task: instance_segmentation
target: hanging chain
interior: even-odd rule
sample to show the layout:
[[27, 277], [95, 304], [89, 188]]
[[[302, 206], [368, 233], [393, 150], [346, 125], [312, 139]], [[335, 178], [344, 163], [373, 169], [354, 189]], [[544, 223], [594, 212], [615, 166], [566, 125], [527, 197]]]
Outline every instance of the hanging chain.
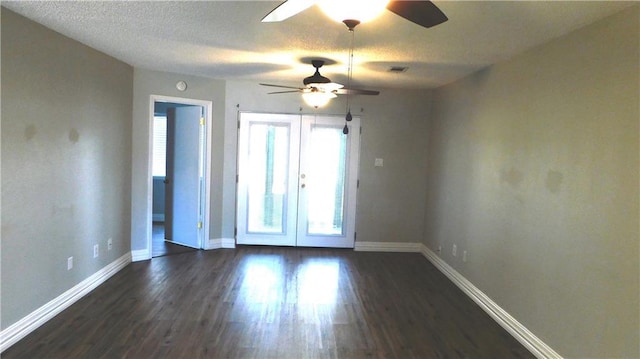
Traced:
[[[351, 34], [348, 63], [348, 74], [347, 89], [350, 90], [351, 88], [351, 83], [353, 72], [353, 67], [354, 45], [354, 33], [355, 33], [354, 29], [348, 29]], [[350, 98], [351, 94], [347, 92], [347, 107], [346, 109], [348, 113], [350, 110], [349, 101], [350, 103]]]
[[[353, 70], [353, 64], [354, 42], [354, 29], [349, 27], [349, 31], [351, 34], [350, 45], [349, 49], [348, 68], [347, 91], [346, 98], [346, 115], [345, 119], [348, 123], [352, 118], [350, 111], [350, 99], [351, 95], [349, 92], [351, 88], [351, 82]], [[347, 124], [346, 122], [344, 127], [343, 132], [345, 135], [349, 133]]]

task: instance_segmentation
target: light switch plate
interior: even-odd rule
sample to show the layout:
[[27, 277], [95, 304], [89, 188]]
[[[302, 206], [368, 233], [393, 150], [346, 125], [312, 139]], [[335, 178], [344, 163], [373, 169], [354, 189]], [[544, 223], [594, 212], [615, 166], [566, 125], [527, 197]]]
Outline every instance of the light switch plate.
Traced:
[[383, 167], [383, 159], [381, 158], [375, 158], [374, 165], [376, 167]]

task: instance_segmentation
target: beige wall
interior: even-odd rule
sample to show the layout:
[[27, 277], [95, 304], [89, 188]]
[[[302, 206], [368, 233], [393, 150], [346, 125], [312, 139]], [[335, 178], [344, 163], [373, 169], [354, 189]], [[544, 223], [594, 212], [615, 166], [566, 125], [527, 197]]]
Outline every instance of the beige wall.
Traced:
[[[358, 209], [357, 218], [358, 240], [378, 242], [417, 242], [422, 238], [426, 188], [424, 177], [426, 173], [426, 148], [424, 144], [428, 122], [425, 117], [430, 107], [430, 91], [383, 90], [381, 96], [360, 96], [353, 99], [353, 114], [362, 117], [363, 133], [361, 139], [360, 172], [361, 185], [358, 195]], [[237, 141], [237, 125], [238, 111], [258, 112], [343, 114], [345, 110], [344, 97], [335, 100], [325, 108], [316, 110], [305, 105], [298, 94], [268, 95], [271, 90], [252, 82], [238, 81], [224, 81], [139, 69], [134, 70], [133, 145], [132, 250], [146, 250], [146, 241], [148, 200], [149, 98], [151, 94], [213, 101], [213, 127], [212, 190], [209, 238], [233, 240], [235, 220]], [[175, 89], [175, 83], [182, 79], [190, 85], [183, 94]], [[384, 167], [376, 169], [373, 165], [375, 157], [384, 158]]]
[[[147, 234], [150, 224], [151, 203], [149, 195], [151, 188], [149, 181], [150, 168], [149, 164], [150, 136], [150, 105], [151, 95], [198, 100], [212, 101], [212, 126], [211, 191], [211, 203], [209, 225], [209, 238], [219, 238], [222, 230], [222, 213], [221, 200], [223, 191], [222, 184], [223, 163], [222, 165], [224, 122], [224, 81], [193, 76], [147, 70], [136, 68], [134, 72], [133, 91], [133, 125], [132, 134], [133, 140], [132, 159], [133, 163], [132, 180], [132, 225], [131, 229], [132, 251], [151, 250], [147, 245]], [[181, 80], [187, 82], [187, 91], [181, 92], [176, 89], [176, 83]]]
[[[2, 71], [2, 135], [2, 211], [1, 296], [2, 330], [79, 283], [115, 260], [130, 252], [131, 144], [131, 126], [133, 69], [125, 64], [2, 8]], [[93, 258], [93, 244], [100, 244], [99, 258]], [[74, 256], [74, 268], [67, 272], [67, 259]], [[107, 251], [108, 238], [113, 238], [113, 250]]]
[[[428, 191], [425, 244], [435, 252], [442, 245], [442, 258], [555, 350], [566, 357], [639, 357], [639, 152], [640, 10], [637, 6], [435, 91], [430, 132]], [[462, 251], [468, 251], [468, 261], [462, 262]], [[458, 248], [458, 256], [451, 255], [454, 243]]]

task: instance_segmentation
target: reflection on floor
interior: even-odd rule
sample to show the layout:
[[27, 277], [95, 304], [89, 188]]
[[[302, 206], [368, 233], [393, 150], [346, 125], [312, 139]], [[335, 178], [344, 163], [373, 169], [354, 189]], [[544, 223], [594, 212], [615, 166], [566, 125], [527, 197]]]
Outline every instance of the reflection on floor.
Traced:
[[47, 358], [276, 358], [281, 359], [316, 358], [513, 358], [530, 359], [534, 356], [419, 253], [356, 252], [352, 250], [238, 246], [240, 248], [193, 252], [132, 263], [83, 298], [2, 353], [2, 359]]
[[165, 240], [164, 229], [164, 222], [153, 222], [152, 257], [157, 257], [169, 255], [196, 251], [196, 249], [176, 244]]

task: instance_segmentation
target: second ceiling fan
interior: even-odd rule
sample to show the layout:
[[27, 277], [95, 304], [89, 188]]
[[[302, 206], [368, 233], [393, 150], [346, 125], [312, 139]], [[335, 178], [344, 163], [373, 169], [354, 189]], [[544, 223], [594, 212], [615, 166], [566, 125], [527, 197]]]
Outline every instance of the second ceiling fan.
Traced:
[[380, 91], [362, 89], [346, 88], [343, 85], [333, 82], [328, 78], [320, 74], [319, 70], [324, 64], [325, 60], [312, 60], [311, 64], [316, 69], [313, 75], [303, 79], [303, 83], [305, 87], [298, 87], [260, 83], [263, 86], [275, 87], [289, 89], [289, 90], [273, 92], [268, 94], [297, 93], [301, 93], [305, 101], [310, 105], [316, 107], [324, 106], [331, 98], [335, 98], [338, 95], [379, 95]]

